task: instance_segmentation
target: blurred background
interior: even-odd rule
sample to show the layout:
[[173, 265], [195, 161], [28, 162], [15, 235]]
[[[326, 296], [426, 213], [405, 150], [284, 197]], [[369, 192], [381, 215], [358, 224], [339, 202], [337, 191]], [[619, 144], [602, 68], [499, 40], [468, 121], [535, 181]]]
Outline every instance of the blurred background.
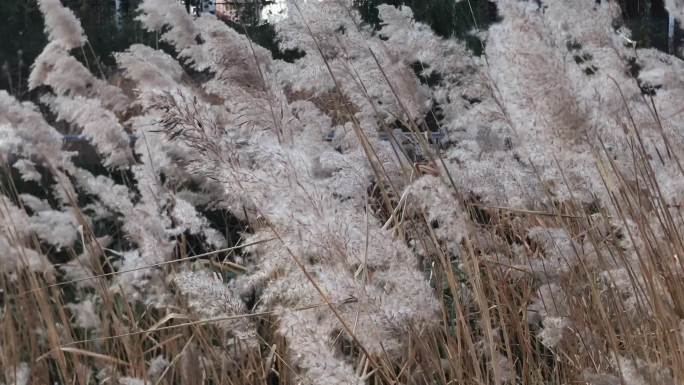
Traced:
[[[35, 0], [1, 0], [0, 5], [0, 37], [0, 89], [6, 89], [19, 98], [31, 97], [26, 91], [25, 82], [32, 62], [46, 44], [42, 19]], [[480, 41], [482, 35], [477, 33], [476, 26], [481, 32], [498, 19], [495, 2], [484, 0], [355, 0], [354, 5], [362, 15], [364, 22], [375, 26], [378, 22], [376, 6], [380, 3], [405, 4], [413, 9], [416, 19], [429, 24], [439, 36], [461, 38], [477, 54], [481, 54], [483, 46]], [[105, 68], [109, 68], [113, 61], [112, 53], [123, 50], [133, 43], [157, 44], [155, 35], [144, 32], [135, 18], [137, 7], [141, 0], [62, 0], [64, 4], [74, 11], [84, 27], [90, 46]], [[189, 13], [198, 14], [204, 12], [213, 13], [227, 22], [234, 25], [238, 31], [249, 33], [252, 38], [273, 52], [275, 57], [291, 60], [297, 57], [297, 52], [279, 52], [276, 37], [270, 23], [279, 18], [288, 17], [287, 0], [176, 0], [184, 4]], [[619, 0], [623, 13], [623, 20], [616, 22], [615, 28], [625, 24], [632, 32], [632, 38], [641, 47], [652, 47], [681, 56], [682, 41], [684, 34], [679, 26], [669, 16], [663, 5], [663, 0]], [[160, 45], [161, 49], [170, 50], [167, 46]], [[544, 0], [535, 0], [542, 5]]]

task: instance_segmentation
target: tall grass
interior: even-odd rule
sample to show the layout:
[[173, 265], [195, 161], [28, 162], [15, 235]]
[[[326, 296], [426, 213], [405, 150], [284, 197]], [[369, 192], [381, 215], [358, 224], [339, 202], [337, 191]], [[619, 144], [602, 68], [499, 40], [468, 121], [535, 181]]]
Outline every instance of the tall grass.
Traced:
[[[441, 326], [426, 336], [405, 335], [412, 343], [401, 362], [361, 354], [355, 368], [372, 383], [421, 384], [561, 384], [582, 383], [603, 384], [678, 383], [684, 376], [684, 338], [680, 321], [684, 313], [684, 282], [681, 278], [682, 233], [673, 220], [672, 211], [663, 200], [638, 134], [639, 126], [624, 127], [632, 136], [636, 181], [620, 173], [598, 146], [595, 157], [611, 199], [612, 207], [589, 207], [577, 201], [559, 202], [552, 212], [535, 212], [503, 207], [486, 207], [470, 199], [462, 202], [470, 213], [469, 226], [471, 232], [463, 245], [464, 254], [455, 259], [439, 242], [424, 215], [403, 216], [399, 229], [414, 228], [423, 229], [420, 240], [430, 252], [431, 260], [423, 261], [442, 308]], [[31, 362], [31, 383], [90, 383], [92, 367], [100, 369], [104, 382], [114, 383], [117, 376], [150, 378], [150, 363], [161, 355], [170, 365], [160, 373], [154, 373], [157, 383], [198, 384], [202, 383], [245, 384], [299, 383], [296, 373], [290, 368], [283, 340], [274, 334], [271, 314], [245, 314], [258, 320], [262, 349], [229, 355], [222, 350], [241, 348], [224, 339], [211, 320], [195, 322], [180, 298], [172, 314], [160, 314], [157, 309], [143, 308], [106, 289], [109, 267], [84, 220], [85, 250], [67, 250], [73, 256], [82, 251], [90, 256], [90, 268], [103, 274], [92, 278], [93, 292], [104, 304], [97, 315], [104, 334], [93, 338], [73, 325], [78, 313], [70, 312], [65, 305], [73, 293], [68, 286], [48, 287], [56, 278], [43, 274], [24, 272], [0, 277], [3, 310], [1, 319], [2, 363], [6, 383], [21, 371], [21, 362]], [[529, 228], [564, 229], [574, 239], [592, 247], [574, 250], [575, 256], [560, 273], [538, 274], [523, 265], [544, 262], [548, 251], [527, 236]], [[537, 310], [569, 319], [571, 327], [560, 327], [560, 342], [551, 348], [542, 343], [538, 333], [542, 326]], [[543, 307], [532, 310], [541, 281], [559, 283], [563, 297], [543, 296]], [[10, 178], [2, 193], [17, 197]], [[175, 262], [155, 267], [171, 272], [176, 269]], [[41, 248], [49, 257], [51, 251], [38, 243], [30, 246]], [[623, 268], [627, 276], [610, 277]], [[359, 349], [354, 343], [339, 349]], [[610, 283], [615, 280], [626, 280], [619, 286]], [[178, 249], [178, 258], [188, 255]]]
[[[442, 155], [422, 139], [419, 144], [426, 160], [413, 165], [397, 154], [396, 160], [406, 186], [427, 174], [441, 179], [465, 214], [466, 233], [458, 256], [442, 242], [421, 203], [402, 197], [350, 105], [316, 37], [306, 25], [335, 85], [326, 107], [339, 119], [350, 122], [375, 177], [367, 208], [400, 240], [420, 244], [425, 255], [420, 263], [441, 307], [439, 325], [427, 331], [406, 333], [407, 349], [399, 358], [370, 353], [355, 336], [355, 328], [337, 314], [340, 304], [334, 302], [316, 285], [319, 302], [295, 309], [299, 312], [327, 309], [338, 317], [345, 331], [331, 339], [335, 351], [345, 352], [357, 374], [368, 384], [635, 384], [676, 384], [684, 381], [684, 285], [682, 278], [684, 237], [679, 228], [681, 212], [665, 201], [640, 132], [652, 127], [640, 127], [633, 118], [623, 129], [632, 153], [633, 170], [629, 176], [616, 165], [600, 138], [584, 137], [592, 149], [596, 167], [604, 183], [600, 187], [611, 200], [588, 203], [574, 198], [573, 184], [566, 182], [571, 198], [560, 202], [549, 195], [553, 205], [542, 210], [487, 205], [461, 190], [449, 173]], [[164, 310], [127, 298], [125, 291], [111, 290], [112, 278], [134, 271], [114, 270], [77, 197], [72, 197], [69, 206], [79, 220], [80, 245], [58, 251], [34, 237], [12, 241], [45, 254], [55, 266], [78, 258], [95, 275], [66, 282], [59, 274], [24, 270], [0, 275], [0, 379], [6, 384], [80, 384], [99, 383], [210, 384], [297, 384], [311, 382], [291, 360], [298, 351], [279, 333], [275, 311], [252, 311], [239, 315], [207, 319], [199, 317], [171, 281], [163, 283], [174, 305]], [[253, 245], [239, 244], [202, 254], [192, 250], [192, 241], [181, 234], [172, 260], [135, 269], [157, 269], [169, 278], [184, 265], [201, 266], [229, 278], [245, 273], [246, 267], [222, 257]], [[167, 108], [166, 129], [170, 138], [192, 144], [196, 150], [215, 153], [217, 161], [221, 160], [210, 139], [172, 131], [182, 117], [185, 125], [201, 127], [203, 121], [189, 105]], [[247, 317], [255, 322], [259, 349], [248, 349], [242, 341], [222, 331], [221, 322]], [[86, 294], [101, 303], [93, 317], [100, 322], [101, 335], [90, 335], [88, 329], [77, 327], [87, 308], [71, 308], [66, 304], [83, 301]], [[375, 62], [409, 121], [404, 125], [421, 139], [420, 128], [393, 87], [395, 81], [375, 57]], [[0, 193], [19, 203], [20, 181], [7, 165]], [[264, 218], [252, 218], [248, 227], [272, 229], [273, 242], [281, 241], [279, 231]], [[654, 106], [644, 99], [665, 142], [670, 143]], [[674, 149], [663, 156], [661, 161], [680, 163]], [[313, 284], [317, 285], [293, 251], [287, 250]], [[500, 114], [505, 117], [505, 102], [499, 100]], [[569, 242], [556, 236], [560, 230], [569, 236]], [[79, 283], [87, 283], [87, 289], [76, 289]], [[30, 373], [27, 377], [24, 364], [30, 363]], [[268, 119], [278, 120], [273, 109]], [[11, 227], [11, 217], [2, 220]]]

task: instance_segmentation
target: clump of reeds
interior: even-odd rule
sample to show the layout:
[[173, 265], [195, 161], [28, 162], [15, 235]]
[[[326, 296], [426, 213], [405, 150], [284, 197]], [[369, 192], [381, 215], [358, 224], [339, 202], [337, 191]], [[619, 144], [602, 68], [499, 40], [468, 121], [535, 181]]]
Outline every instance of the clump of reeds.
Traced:
[[[303, 48], [308, 54], [291, 64], [273, 59], [267, 51], [209, 15], [194, 20], [175, 1], [143, 1], [141, 22], [176, 50], [176, 56], [138, 44], [116, 55], [125, 88], [91, 74], [70, 52], [86, 42], [76, 18], [56, 0], [40, 1], [51, 42], [33, 67], [30, 87], [47, 87], [41, 102], [58, 116], [0, 92], [0, 143], [3, 164], [0, 203], [0, 383], [251, 384], [676, 384], [684, 379], [684, 295], [679, 179], [681, 175], [677, 112], [660, 97], [647, 98], [616, 63], [628, 63], [627, 50], [615, 45], [610, 28], [582, 27], [590, 15], [608, 23], [615, 10], [606, 4], [592, 8], [550, 0], [545, 12], [531, 4], [503, 2], [504, 21], [491, 31], [484, 59], [472, 57], [462, 44], [438, 38], [406, 8], [380, 7], [383, 38], [360, 22], [349, 2], [291, 3], [291, 17], [276, 26], [284, 48]], [[565, 50], [574, 54], [580, 48], [605, 61], [604, 78], [567, 65]], [[98, 164], [86, 164], [62, 142], [65, 132], [89, 137]], [[445, 137], [437, 144], [428, 133], [428, 116], [437, 121]], [[562, 15], [579, 22], [577, 27], [552, 28]], [[682, 95], [680, 88], [662, 85], [666, 96]], [[656, 66], [655, 54], [644, 51], [644, 65]], [[440, 81], [430, 84], [422, 80], [438, 72]], [[583, 156], [577, 163], [567, 155], [574, 151]], [[520, 46], [527, 35], [534, 47]]]

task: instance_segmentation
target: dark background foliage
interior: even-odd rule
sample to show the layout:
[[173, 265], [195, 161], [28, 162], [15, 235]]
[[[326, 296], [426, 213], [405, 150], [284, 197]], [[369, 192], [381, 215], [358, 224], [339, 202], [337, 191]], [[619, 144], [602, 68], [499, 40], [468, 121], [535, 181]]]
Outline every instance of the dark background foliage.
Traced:
[[[32, 62], [46, 44], [46, 38], [43, 31], [43, 22], [36, 0], [1, 0], [0, 5], [0, 56], [0, 89], [6, 89], [20, 98], [26, 98], [25, 83]], [[428, 23], [439, 36], [463, 39], [475, 54], [482, 54], [483, 43], [469, 32], [478, 30], [486, 30], [498, 17], [495, 3], [487, 0], [473, 0], [457, 2], [453, 0], [355, 0], [355, 5], [366, 23], [379, 28], [379, 21], [376, 6], [381, 3], [410, 6], [417, 20]], [[90, 42], [87, 52], [76, 53], [76, 57], [95, 54], [106, 69], [113, 63], [112, 52], [121, 51], [133, 43], [157, 44], [154, 34], [145, 33], [134, 19], [136, 9], [141, 0], [61, 0], [78, 15]], [[619, 0], [623, 10], [623, 21], [616, 21], [616, 25], [625, 24], [632, 30], [634, 39], [643, 47], [654, 47], [664, 51], [668, 51], [668, 16], [663, 5], [663, 0]], [[258, 20], [259, 8], [267, 0], [256, 0], [242, 6], [240, 23], [234, 25], [238, 31], [249, 34], [254, 40], [272, 51], [275, 57], [290, 60], [301, 54], [297, 52], [279, 52], [273, 27]], [[684, 35], [677, 27], [675, 40], [680, 41]]]

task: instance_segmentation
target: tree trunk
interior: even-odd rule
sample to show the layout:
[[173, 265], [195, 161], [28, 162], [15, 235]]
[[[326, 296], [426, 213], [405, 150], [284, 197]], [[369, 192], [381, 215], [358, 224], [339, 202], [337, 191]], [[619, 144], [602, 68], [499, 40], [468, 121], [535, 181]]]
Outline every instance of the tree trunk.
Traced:
[[121, 30], [121, 0], [115, 0], [115, 11], [114, 15], [115, 21], [116, 30], [119, 31]]
[[669, 54], [674, 54], [675, 52], [674, 43], [675, 23], [675, 19], [672, 12], [670, 12], [668, 16], [669, 17], [668, 24], [668, 50]]

